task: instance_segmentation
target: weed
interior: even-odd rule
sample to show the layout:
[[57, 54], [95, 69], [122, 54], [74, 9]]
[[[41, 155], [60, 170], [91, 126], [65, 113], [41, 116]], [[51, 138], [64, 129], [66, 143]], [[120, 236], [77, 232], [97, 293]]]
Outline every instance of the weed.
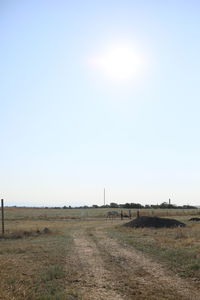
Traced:
[[42, 280], [45, 281], [51, 281], [51, 280], [63, 278], [65, 275], [65, 273], [63, 267], [60, 265], [56, 264], [51, 266], [46, 270], [44, 274], [42, 274]]
[[176, 233], [175, 235], [175, 239], [180, 239], [187, 238], [187, 236], [184, 231], [179, 228]]

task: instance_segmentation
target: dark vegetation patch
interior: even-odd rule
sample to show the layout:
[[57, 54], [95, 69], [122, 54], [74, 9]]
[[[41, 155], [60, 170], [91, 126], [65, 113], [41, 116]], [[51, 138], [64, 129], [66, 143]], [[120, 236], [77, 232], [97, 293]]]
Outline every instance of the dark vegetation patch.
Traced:
[[39, 236], [43, 234], [51, 234], [52, 232], [49, 228], [45, 227], [44, 229], [40, 230], [39, 229], [35, 230], [28, 230], [30, 231], [24, 230], [18, 230], [9, 232], [6, 232], [4, 236], [0, 235], [0, 239], [18, 239], [30, 237], [35, 237]]
[[169, 228], [179, 227], [183, 227], [187, 226], [183, 223], [175, 219], [164, 218], [156, 217], [141, 216], [141, 217], [135, 219], [125, 224], [124, 225], [124, 226], [138, 228], [150, 227], [159, 228], [164, 228], [162, 227]]
[[63, 216], [57, 215], [53, 216], [45, 215], [40, 215], [38, 216], [18, 216], [15, 218], [8, 218], [6, 219], [10, 221], [25, 220], [27, 221], [32, 220], [41, 220], [56, 221], [73, 220], [77, 220], [82, 219], [78, 216]]
[[57, 215], [52, 216], [45, 214], [37, 216], [37, 219], [42, 220], [63, 220], [80, 219], [80, 217], [76, 216], [65, 215], [67, 216]]
[[192, 217], [194, 218], [190, 218], [189, 221], [200, 221], [200, 218], [196, 217]]

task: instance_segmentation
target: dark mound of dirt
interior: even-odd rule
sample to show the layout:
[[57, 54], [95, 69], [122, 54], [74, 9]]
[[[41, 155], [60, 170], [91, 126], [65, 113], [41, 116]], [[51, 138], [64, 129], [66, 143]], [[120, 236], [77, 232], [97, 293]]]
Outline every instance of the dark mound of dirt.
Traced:
[[41, 231], [46, 234], [51, 233], [51, 230], [48, 228], [46, 227]]
[[187, 226], [185, 224], [174, 219], [164, 218], [156, 217], [152, 217], [142, 216], [140, 217], [135, 219], [123, 225], [125, 226], [138, 228], [151, 227], [160, 228], [165, 227], [169, 228], [178, 227], [183, 227]]
[[189, 219], [189, 221], [200, 221], [200, 218], [196, 217]]

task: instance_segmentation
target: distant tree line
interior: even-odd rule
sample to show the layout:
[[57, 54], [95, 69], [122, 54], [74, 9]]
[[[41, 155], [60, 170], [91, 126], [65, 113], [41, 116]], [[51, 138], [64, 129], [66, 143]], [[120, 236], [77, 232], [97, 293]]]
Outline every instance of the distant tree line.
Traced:
[[[113, 202], [109, 204], [100, 206], [98, 205], [86, 206], [88, 205], [76, 207], [69, 206], [57, 207], [52, 207], [55, 209], [73, 209], [71, 208], [78, 209], [83, 209], [100, 208], [106, 208], [110, 209], [115, 208], [134, 209], [197, 209], [197, 207], [189, 205], [178, 206], [176, 205], [165, 202], [155, 205], [142, 205], [138, 203], [132, 203], [118, 204]], [[49, 207], [45, 207], [46, 209]]]

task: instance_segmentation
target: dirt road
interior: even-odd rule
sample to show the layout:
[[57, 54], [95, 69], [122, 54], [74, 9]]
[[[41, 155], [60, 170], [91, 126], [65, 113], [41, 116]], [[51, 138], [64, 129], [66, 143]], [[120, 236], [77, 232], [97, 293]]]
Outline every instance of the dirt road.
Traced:
[[70, 289], [76, 292], [76, 299], [89, 300], [104, 299], [108, 300], [133, 299], [141, 299], [156, 300], [160, 299], [193, 300], [200, 300], [200, 292], [195, 289], [191, 284], [166, 270], [161, 265], [147, 257], [142, 253], [129, 246], [120, 244], [117, 240], [110, 238], [106, 233], [103, 226], [99, 224], [97, 225], [91, 224], [90, 226], [86, 226], [76, 229], [73, 233], [74, 245], [72, 257], [68, 258], [68, 262], [67, 266], [71, 265], [74, 271], [71, 282]]

